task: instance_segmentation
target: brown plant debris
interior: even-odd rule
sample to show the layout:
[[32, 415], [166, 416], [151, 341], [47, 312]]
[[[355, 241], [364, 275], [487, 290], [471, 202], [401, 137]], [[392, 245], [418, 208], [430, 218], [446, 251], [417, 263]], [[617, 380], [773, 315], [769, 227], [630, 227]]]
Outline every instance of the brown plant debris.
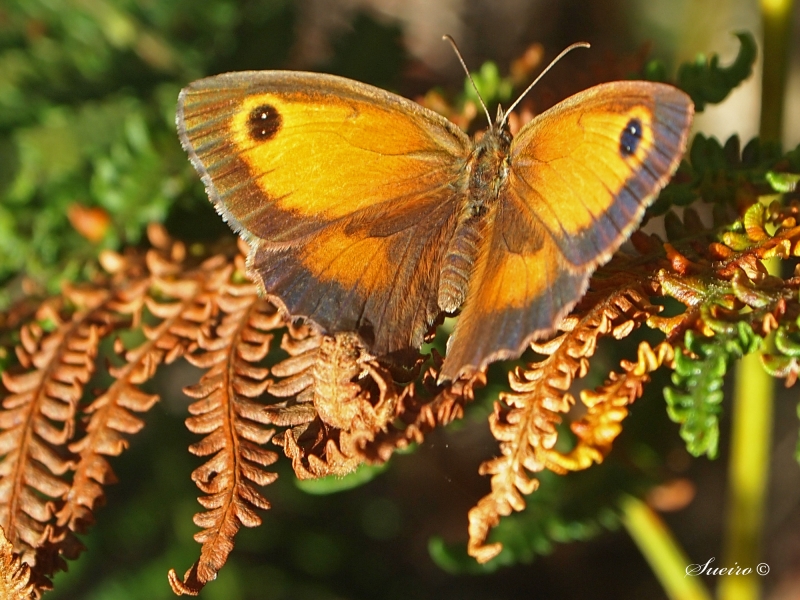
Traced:
[[[433, 369], [424, 376], [424, 391], [420, 392], [413, 381], [419, 372], [419, 360], [403, 375], [392, 372], [365, 353], [356, 336], [349, 334], [340, 334], [334, 337], [313, 335], [308, 329], [290, 328], [281, 345], [291, 356], [273, 367], [272, 374], [282, 378], [269, 386], [270, 395], [292, 399], [271, 405], [272, 423], [289, 428], [273, 439], [292, 461], [296, 475], [301, 479], [347, 474], [363, 463], [381, 464], [387, 461], [396, 449], [403, 449], [413, 442], [421, 442], [428, 431], [462, 416], [464, 403], [473, 399], [472, 386], [482, 385], [486, 377], [480, 373], [470, 380], [438, 388], [434, 383], [436, 373]], [[410, 379], [404, 385], [396, 379]]]
[[[344, 333], [333, 336], [315, 336], [308, 338], [311, 344], [300, 346], [286, 339], [285, 347], [293, 356], [275, 366], [272, 373], [287, 377], [269, 390], [275, 395], [284, 395], [289, 388], [298, 390], [296, 404], [275, 406], [275, 423], [291, 424], [287, 417], [305, 412], [309, 419], [291, 422], [293, 427], [285, 431], [277, 442], [282, 445], [287, 456], [291, 459], [296, 475], [301, 479], [310, 479], [330, 475], [344, 475], [352, 471], [364, 461], [363, 449], [374, 439], [376, 433], [383, 430], [394, 417], [397, 395], [390, 378], [365, 353], [356, 335]], [[377, 398], [375, 405], [370, 401], [373, 396]]]
[[38, 596], [35, 586], [31, 581], [31, 567], [22, 560], [6, 537], [2, 528], [0, 526], [0, 598], [7, 600], [29, 600]]

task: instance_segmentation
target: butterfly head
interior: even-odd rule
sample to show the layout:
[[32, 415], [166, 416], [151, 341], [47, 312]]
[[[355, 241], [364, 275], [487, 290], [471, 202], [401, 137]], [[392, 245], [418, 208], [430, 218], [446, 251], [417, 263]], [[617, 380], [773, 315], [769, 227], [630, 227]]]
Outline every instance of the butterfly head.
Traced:
[[505, 131], [510, 137], [510, 130], [507, 121], [507, 111], [502, 110], [502, 106], [498, 105], [497, 110], [497, 114], [493, 125], [490, 122], [490, 129], [500, 132]]
[[589, 48], [590, 44], [586, 42], [578, 42], [571, 45], [562, 51], [536, 78], [519, 96], [515, 102], [511, 105], [507, 111], [503, 111], [502, 107], [498, 106], [498, 113], [494, 126], [492, 123], [489, 111], [467, 66], [453, 38], [448, 35], [444, 35], [443, 40], [448, 41], [451, 45], [465, 72], [472, 86], [475, 91], [489, 123], [490, 131], [508, 131], [507, 122], [508, 116], [527, 94], [538, 82], [561, 58], [574, 49], [579, 48]]

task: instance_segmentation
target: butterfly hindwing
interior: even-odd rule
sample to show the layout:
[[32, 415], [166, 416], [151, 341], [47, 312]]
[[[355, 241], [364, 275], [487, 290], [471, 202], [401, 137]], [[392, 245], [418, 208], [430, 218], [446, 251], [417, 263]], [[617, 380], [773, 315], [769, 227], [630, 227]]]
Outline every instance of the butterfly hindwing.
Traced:
[[530, 341], [532, 332], [552, 331], [553, 323], [567, 311], [587, 287], [588, 274], [570, 269], [549, 233], [537, 222], [522, 199], [507, 191], [496, 206], [494, 214], [488, 220], [481, 250], [474, 268], [467, 298], [448, 347], [440, 378], [453, 380], [463, 373], [479, 369], [496, 360], [516, 357]]
[[257, 247], [252, 255], [250, 267], [261, 279], [265, 288], [281, 294], [275, 300], [293, 315], [303, 315], [331, 331], [356, 331], [376, 355], [419, 347], [428, 328], [439, 312], [436, 293], [439, 269], [446, 238], [453, 234], [452, 198], [432, 195], [419, 205], [425, 212], [425, 218], [405, 219], [391, 227], [392, 222], [377, 222], [370, 228], [356, 216], [338, 222], [307, 238], [302, 245], [279, 248]]

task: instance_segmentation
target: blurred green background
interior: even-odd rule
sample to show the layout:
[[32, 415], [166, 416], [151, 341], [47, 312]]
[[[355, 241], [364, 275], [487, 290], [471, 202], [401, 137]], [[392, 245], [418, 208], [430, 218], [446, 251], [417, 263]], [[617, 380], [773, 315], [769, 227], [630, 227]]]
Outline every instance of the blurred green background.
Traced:
[[[472, 70], [492, 59], [502, 71], [533, 42], [542, 42], [548, 59], [569, 43], [587, 39], [594, 49], [570, 55], [542, 84], [557, 89], [597, 63], [632, 56], [649, 40], [653, 54], [673, 66], [700, 51], [731, 58], [738, 46], [730, 31], [744, 29], [759, 33], [755, 2], [608, 0], [599, 1], [449, 0], [440, 2], [376, 0], [209, 0], [4, 0], [0, 5], [0, 307], [35, 289], [57, 292], [61, 279], [90, 277], [99, 248], [141, 244], [146, 223], [163, 221], [175, 237], [207, 241], [231, 234], [209, 205], [199, 181], [179, 145], [174, 129], [175, 102], [180, 88], [197, 77], [233, 70], [290, 68], [327, 71], [363, 80], [414, 98], [436, 85], [453, 97], [462, 90], [463, 74], [442, 34], [455, 36]], [[650, 485], [678, 478], [688, 484], [693, 501], [665, 517], [695, 563], [720, 554], [725, 460], [690, 460], [664, 408], [658, 379], [635, 405], [611, 456], [603, 465], [564, 478], [545, 473], [525, 512], [505, 520], [499, 529], [510, 551], [503, 560], [516, 565], [481, 568], [464, 555], [468, 510], [488, 489], [488, 479], [477, 476], [478, 464], [499, 452], [486, 423], [494, 395], [489, 387], [461, 423], [432, 435], [415, 452], [393, 458], [388, 469], [365, 485], [336, 493], [313, 494], [298, 487], [285, 460], [278, 465], [281, 478], [264, 492], [273, 505], [260, 529], [240, 531], [232, 557], [201, 599], [370, 599], [665, 598], [664, 593], [631, 540], [616, 525], [616, 503], [621, 491], [643, 493]], [[191, 517], [199, 508], [189, 473], [201, 463], [185, 449], [198, 439], [183, 427], [188, 401], [180, 389], [200, 376], [184, 363], [163, 369], [151, 385], [164, 399], [146, 417], [148, 426], [133, 439], [131, 449], [113, 463], [122, 483], [108, 488], [108, 502], [86, 542], [87, 552], [56, 580], [51, 598], [107, 600], [172, 598], [165, 576], [170, 567], [182, 574], [200, 553]], [[792, 403], [779, 401], [765, 559], [773, 569], [764, 586], [772, 599], [800, 595], [800, 474], [792, 456], [797, 426]], [[697, 128], [724, 139], [736, 130], [745, 141], [757, 132], [757, 78], [698, 120]], [[597, 354], [593, 385], [635, 346], [608, 345]], [[788, 110], [786, 148], [800, 142], [800, 117]], [[98, 209], [94, 240], [80, 234], [74, 224], [88, 222], [84, 212]], [[790, 95], [800, 96], [797, 68], [790, 74]], [[720, 456], [728, 449], [724, 429]]]

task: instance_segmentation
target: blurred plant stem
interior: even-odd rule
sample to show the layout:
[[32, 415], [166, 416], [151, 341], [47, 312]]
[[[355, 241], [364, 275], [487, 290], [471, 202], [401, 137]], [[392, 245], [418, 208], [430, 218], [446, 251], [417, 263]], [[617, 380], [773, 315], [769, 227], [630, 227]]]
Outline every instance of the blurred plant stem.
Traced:
[[665, 524], [653, 509], [642, 501], [631, 496], [625, 496], [621, 502], [623, 524], [654, 572], [669, 598], [673, 600], [711, 600], [711, 595], [704, 586], [700, 577], [686, 577], [686, 568], [692, 563], [680, 547]]
[[732, 415], [732, 426], [725, 519], [725, 535], [720, 568], [751, 568], [751, 574], [731, 577], [720, 577], [718, 595], [721, 600], [756, 600], [761, 597], [761, 576], [756, 574], [755, 569], [760, 560], [762, 530], [770, 461], [771, 429], [774, 395], [774, 382], [761, 365], [761, 353], [756, 352], [745, 356], [737, 365]]
[[786, 84], [788, 75], [789, 51], [791, 36], [793, 0], [760, 0], [762, 20], [763, 40], [763, 61], [760, 126], [760, 136], [763, 141], [781, 141]]
[[[760, 562], [762, 532], [769, 472], [774, 394], [774, 381], [762, 367], [760, 353], [753, 353], [744, 357], [737, 366], [735, 381], [729, 473], [729, 484], [726, 503], [726, 527], [721, 567], [753, 569], [748, 576], [721, 577], [717, 596], [722, 600], [756, 600], [761, 597], [761, 576], [757, 574], [756, 567]], [[793, 0], [761, 0], [760, 4], [763, 24], [763, 67], [761, 101], [760, 136], [762, 140], [779, 142], [781, 138], [792, 19]], [[779, 275], [780, 263], [771, 261], [766, 264], [770, 273]], [[772, 343], [769, 339], [764, 350], [768, 352]]]

